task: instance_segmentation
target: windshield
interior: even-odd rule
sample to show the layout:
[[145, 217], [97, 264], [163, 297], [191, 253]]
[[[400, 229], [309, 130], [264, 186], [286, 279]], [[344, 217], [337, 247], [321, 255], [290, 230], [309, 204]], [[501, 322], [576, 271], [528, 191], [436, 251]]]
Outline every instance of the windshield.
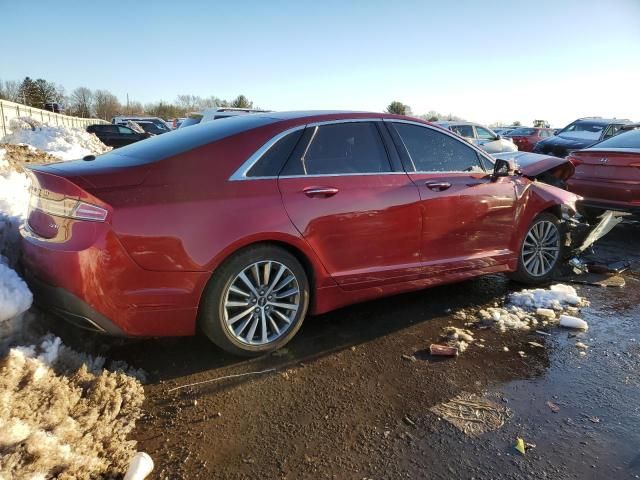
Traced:
[[599, 143], [593, 147], [598, 149], [605, 148], [640, 148], [640, 130], [637, 129], [622, 133]]
[[161, 128], [156, 124], [155, 123], [147, 122], [137, 122], [145, 132], [149, 133], [158, 134], [164, 133], [168, 131]]
[[509, 132], [510, 137], [511, 136], [527, 136], [534, 135], [536, 131], [532, 128], [519, 128]]
[[558, 135], [568, 137], [589, 139], [596, 140], [600, 138], [602, 132], [606, 125], [598, 123], [583, 121], [575, 122], [564, 128]]

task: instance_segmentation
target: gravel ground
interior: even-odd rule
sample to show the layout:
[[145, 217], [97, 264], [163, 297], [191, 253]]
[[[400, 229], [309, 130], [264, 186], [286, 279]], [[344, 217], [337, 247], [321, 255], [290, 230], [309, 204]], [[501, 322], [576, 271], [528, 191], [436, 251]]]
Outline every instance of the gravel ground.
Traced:
[[[555, 327], [547, 337], [531, 333], [500, 334], [490, 330], [475, 331], [476, 339], [484, 339], [484, 348], [473, 346], [456, 359], [433, 360], [427, 349], [447, 325], [463, 326], [450, 315], [456, 309], [499, 302], [515, 286], [501, 276], [492, 276], [349, 307], [308, 320], [288, 348], [273, 355], [247, 361], [222, 353], [202, 338], [107, 342], [98, 340], [104, 353], [147, 371], [151, 380], [145, 387], [145, 414], [134, 433], [140, 449], [148, 452], [157, 464], [151, 478], [332, 478], [343, 479], [416, 478], [537, 479], [640, 478], [640, 257], [637, 246], [640, 224], [629, 222], [618, 227], [595, 249], [600, 258], [632, 260], [633, 268], [624, 274], [627, 286], [617, 289], [577, 285], [578, 292], [592, 302], [581, 314], [591, 328], [582, 334]], [[471, 439], [429, 409], [462, 393], [476, 394], [508, 408], [512, 415], [501, 428]], [[176, 387], [221, 377], [270, 369], [276, 370], [169, 391]], [[514, 449], [517, 436], [536, 446], [523, 456]], [[590, 346], [582, 357], [577, 341]], [[547, 404], [548, 400], [560, 408], [554, 413]], [[543, 344], [543, 348], [528, 345], [532, 341]], [[402, 357], [415, 355], [415, 362]]]

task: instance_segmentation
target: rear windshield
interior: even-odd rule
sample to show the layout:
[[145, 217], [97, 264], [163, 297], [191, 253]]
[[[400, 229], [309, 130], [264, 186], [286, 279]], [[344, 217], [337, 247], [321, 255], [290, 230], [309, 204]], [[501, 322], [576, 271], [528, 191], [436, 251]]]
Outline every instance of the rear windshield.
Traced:
[[636, 129], [626, 132], [625, 132], [610, 138], [599, 143], [592, 148], [598, 149], [605, 148], [632, 148], [636, 149], [640, 148], [640, 129]]
[[203, 117], [202, 115], [194, 115], [189, 117], [182, 121], [180, 128], [182, 128], [199, 124]]
[[116, 167], [123, 167], [141, 165], [158, 161], [196, 148], [232, 135], [273, 123], [278, 120], [271, 117], [259, 115], [244, 115], [228, 119], [223, 122], [208, 122], [188, 128], [183, 128], [176, 130], [125, 146], [102, 155], [98, 156], [94, 162], [103, 166]]
[[528, 136], [536, 134], [536, 130], [532, 128], [519, 128], [509, 132], [509, 135], [514, 136]]

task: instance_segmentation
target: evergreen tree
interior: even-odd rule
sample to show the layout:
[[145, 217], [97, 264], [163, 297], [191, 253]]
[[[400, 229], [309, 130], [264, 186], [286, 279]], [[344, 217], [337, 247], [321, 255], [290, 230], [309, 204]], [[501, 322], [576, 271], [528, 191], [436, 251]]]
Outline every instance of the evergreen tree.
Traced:
[[387, 112], [392, 114], [405, 115], [407, 110], [407, 106], [401, 102], [398, 101], [394, 101], [389, 104], [387, 108]]

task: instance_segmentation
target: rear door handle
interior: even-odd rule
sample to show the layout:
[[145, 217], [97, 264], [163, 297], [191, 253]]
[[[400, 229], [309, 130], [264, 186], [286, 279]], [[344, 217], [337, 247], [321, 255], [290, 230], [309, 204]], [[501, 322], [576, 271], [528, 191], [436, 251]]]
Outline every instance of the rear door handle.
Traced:
[[336, 188], [332, 187], [307, 187], [303, 189], [304, 194], [311, 198], [327, 198], [335, 195], [340, 191]]
[[434, 191], [442, 191], [447, 189], [451, 187], [451, 184], [448, 182], [427, 182], [425, 185], [430, 189]]

